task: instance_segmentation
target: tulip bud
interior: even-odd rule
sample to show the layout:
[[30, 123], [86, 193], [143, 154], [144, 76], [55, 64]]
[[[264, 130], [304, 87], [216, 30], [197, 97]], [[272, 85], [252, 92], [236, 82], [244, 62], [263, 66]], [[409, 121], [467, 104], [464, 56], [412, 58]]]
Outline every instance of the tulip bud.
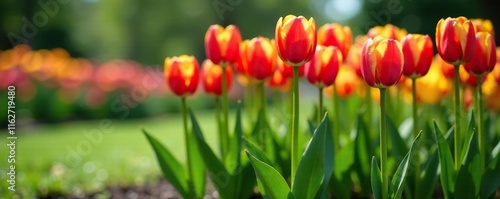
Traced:
[[199, 65], [195, 57], [186, 55], [182, 55], [178, 57], [166, 57], [164, 65], [164, 72], [167, 84], [174, 94], [181, 97], [185, 97], [191, 95], [196, 91], [199, 79]]
[[476, 43], [474, 27], [471, 21], [464, 17], [452, 18], [448, 17], [446, 20], [442, 19], [438, 22], [436, 29], [436, 44], [439, 54], [443, 60], [449, 63], [454, 65], [461, 64], [469, 62], [474, 54], [475, 44]]
[[214, 64], [227, 63], [233, 63], [237, 61], [239, 54], [239, 45], [241, 41], [241, 35], [238, 28], [236, 26], [232, 25], [227, 26], [225, 29], [219, 25], [213, 25], [208, 28], [205, 37], [205, 49], [207, 58], [211, 60]]
[[291, 84], [291, 80], [284, 77], [282, 73], [282, 71], [277, 68], [276, 68], [272, 76], [267, 83], [270, 87], [277, 90], [282, 92], [286, 92], [290, 90]]
[[408, 34], [407, 31], [391, 24], [387, 24], [384, 26], [376, 26], [372, 28], [368, 31], [367, 36], [369, 38], [373, 38], [379, 36], [381, 36], [387, 39], [393, 39], [399, 41], [400, 41]]
[[[279, 56], [277, 56], [277, 60], [276, 65], [277, 70], [280, 70], [283, 77], [289, 79], [289, 78], [293, 78], [293, 66], [287, 64], [283, 62]], [[304, 74], [304, 69], [305, 64], [299, 66], [299, 77], [302, 77]]]
[[275, 32], [276, 48], [281, 59], [286, 63], [295, 67], [297, 67], [309, 61], [313, 56], [315, 51], [317, 39], [316, 36], [316, 25], [313, 17], [308, 20], [302, 16], [287, 15], [286, 17], [282, 17], [278, 20]]
[[432, 41], [428, 35], [413, 34], [409, 34], [403, 38], [402, 45], [402, 51], [404, 56], [404, 60], [403, 75], [412, 78], [418, 78], [426, 75], [429, 69], [434, 55]]
[[397, 40], [391, 39], [385, 39], [380, 36], [379, 37], [371, 38], [366, 41], [362, 50], [361, 57], [361, 72], [364, 80], [372, 87], [383, 88], [396, 84], [401, 77], [403, 68], [404, 60], [401, 44]]
[[263, 80], [269, 78], [273, 74], [275, 65], [276, 57], [276, 53], [274, 47], [269, 39], [262, 37], [256, 37], [249, 41], [243, 43], [241, 58], [243, 64], [246, 68], [248, 75], [258, 80]]
[[472, 24], [473, 23], [475, 30], [476, 34], [478, 32], [487, 32], [491, 34], [492, 36], [496, 35], [494, 33], [494, 29], [493, 25], [491, 21], [487, 19], [471, 19]]
[[324, 46], [334, 46], [338, 48], [342, 53], [342, 57], [346, 58], [349, 51], [353, 41], [352, 30], [347, 26], [342, 26], [336, 23], [331, 24], [326, 24], [320, 27], [318, 31], [318, 44]]
[[[358, 88], [361, 84], [360, 83], [360, 79], [353, 70], [352, 68], [345, 66], [341, 66], [338, 73], [337, 77], [335, 81], [335, 86], [337, 94], [340, 97], [347, 97], [353, 94]], [[334, 88], [333, 84], [332, 86], [325, 87], [324, 92], [326, 96], [333, 96]]]
[[474, 55], [471, 61], [465, 64], [464, 63], [464, 68], [470, 73], [477, 76], [482, 75], [488, 74], [494, 69], [496, 62], [496, 47], [494, 39], [492, 35], [486, 32], [477, 32], [476, 35], [476, 44], [475, 48]]
[[213, 64], [213, 62], [208, 59], [206, 59], [202, 64], [202, 83], [206, 92], [206, 93], [211, 94], [215, 96], [220, 96], [222, 93], [222, 81], [223, 69], [225, 68], [226, 72], [227, 88], [228, 91], [231, 88], [232, 84], [232, 68], [230, 67], [221, 67], [223, 66]]
[[[466, 71], [463, 65], [461, 65], [459, 71], [459, 76], [461, 84], [463, 84], [467, 86], [472, 87], [474, 88], [478, 86], [477, 77], [477, 76], [471, 74]], [[481, 84], [485, 80], [486, 76], [482, 76], [481, 80]]]
[[322, 46], [317, 46], [315, 56], [306, 64], [305, 69], [305, 74], [307, 79], [310, 83], [315, 85], [320, 88], [332, 85], [335, 81], [340, 65], [342, 62], [342, 53], [337, 47], [331, 46], [326, 47]]

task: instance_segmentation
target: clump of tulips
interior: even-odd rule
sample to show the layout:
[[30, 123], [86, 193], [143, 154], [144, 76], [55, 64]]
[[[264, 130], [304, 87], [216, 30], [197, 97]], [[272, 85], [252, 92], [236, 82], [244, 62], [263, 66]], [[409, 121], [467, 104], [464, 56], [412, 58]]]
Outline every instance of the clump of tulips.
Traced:
[[[187, 159], [184, 166], [155, 138], [144, 131], [155, 152], [164, 175], [184, 198], [203, 198], [206, 173], [222, 198], [249, 198], [257, 187], [263, 198], [298, 198], [302, 199], [325, 198], [350, 198], [354, 194], [360, 197], [390, 198], [432, 198], [437, 187], [441, 187], [445, 198], [492, 198], [500, 185], [500, 141], [499, 127], [495, 122], [500, 106], [500, 74], [499, 63], [500, 49], [496, 49], [490, 21], [477, 19], [469, 20], [464, 17], [442, 19], [437, 23], [435, 44], [439, 55], [434, 55], [433, 42], [428, 35], [414, 34], [393, 25], [379, 26], [370, 29], [366, 36], [359, 36], [354, 42], [351, 28], [337, 24], [326, 24], [317, 30], [314, 19], [301, 16], [288, 15], [277, 20], [274, 40], [260, 36], [242, 41], [238, 28], [232, 24], [224, 28], [218, 25], [210, 26], [205, 37], [206, 60], [202, 63], [201, 74], [196, 58], [185, 55], [167, 58], [165, 62], [165, 78], [168, 86], [181, 99]], [[202, 82], [204, 90], [214, 98], [219, 146], [216, 152], [208, 145], [194, 113], [188, 109], [187, 98], [196, 90], [198, 82]], [[234, 76], [245, 90], [245, 99], [237, 106], [234, 126], [230, 126], [227, 93], [234, 81]], [[300, 103], [299, 79], [302, 75], [318, 89], [318, 104]], [[276, 125], [272, 121], [266, 96], [270, 91], [283, 96], [277, 100], [286, 106]], [[309, 118], [307, 127], [299, 126], [299, 109], [304, 106], [314, 107], [315, 111]], [[374, 101], [380, 105], [380, 117], [372, 117]], [[471, 89], [475, 91], [472, 106], [464, 92]], [[323, 103], [323, 92], [332, 100], [331, 107]], [[488, 109], [483, 107], [485, 99]], [[241, 120], [247, 116], [247, 123]], [[266, 93], [266, 85], [271, 89]], [[437, 186], [439, 177], [441, 186]]]

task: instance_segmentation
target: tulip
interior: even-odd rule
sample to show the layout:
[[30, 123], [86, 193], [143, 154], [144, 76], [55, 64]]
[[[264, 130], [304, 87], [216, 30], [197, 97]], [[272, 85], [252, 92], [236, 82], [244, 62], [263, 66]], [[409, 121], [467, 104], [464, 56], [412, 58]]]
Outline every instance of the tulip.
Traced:
[[[386, 99], [386, 88], [397, 83], [402, 75], [403, 65], [403, 56], [401, 44], [397, 40], [391, 39], [385, 39], [381, 36], [370, 38], [365, 42], [361, 55], [361, 69], [362, 75], [368, 85], [379, 88], [380, 94], [381, 119], [380, 124], [380, 148], [382, 189], [381, 191], [383, 198], [387, 198], [389, 185], [388, 181], [387, 156], [387, 141], [385, 99]], [[380, 190], [372, 190], [376, 192]]]
[[324, 89], [324, 95], [333, 97], [334, 93], [334, 92], [340, 97], [344, 98], [348, 97], [358, 90], [358, 88], [360, 85], [360, 80], [356, 73], [355, 73], [353, 69], [347, 66], [341, 66], [339, 69], [336, 80], [335, 81], [335, 88], [333, 85], [329, 86]]
[[493, 25], [491, 21], [487, 19], [471, 19], [472, 24], [474, 25], [475, 30], [476, 34], [478, 32], [485, 32], [489, 33], [493, 36], [495, 35]]
[[284, 76], [281, 70], [277, 68], [274, 72], [272, 76], [268, 81], [267, 84], [272, 88], [282, 92], [286, 92], [290, 90], [291, 84], [291, 80], [284, 77]]
[[361, 72], [360, 62], [362, 47], [355, 45], [356, 46], [352, 46], [346, 58], [346, 62], [348, 66], [352, 68], [355, 72], [355, 73], [359, 78], [363, 78]]
[[454, 79], [454, 65], [448, 63], [443, 60], [439, 55], [435, 55], [433, 60], [432, 64], [436, 64], [440, 69], [442, 73], [445, 77], [445, 78], [450, 79]]
[[500, 86], [500, 48], [499, 46], [496, 50], [496, 61], [497, 61], [493, 71], [492, 74], [493, 72], [493, 77], [494, 77], [498, 85], [499, 84]]
[[337, 47], [341, 51], [344, 58], [348, 56], [347, 55], [349, 51], [353, 41], [353, 38], [351, 29], [347, 26], [341, 26], [340, 24], [334, 23], [332, 24], [326, 24], [320, 27], [318, 31], [318, 44], [324, 46], [333, 46]]
[[407, 31], [391, 24], [387, 24], [384, 26], [376, 26], [372, 28], [368, 31], [367, 36], [369, 38], [373, 38], [379, 36], [381, 36], [387, 39], [393, 39], [399, 41], [400, 41], [407, 35]]
[[[488, 74], [485, 81], [482, 85], [482, 89], [485, 99], [486, 104], [489, 109], [497, 113], [500, 113], [500, 100], [497, 99], [500, 99], [500, 87], [498, 83], [497, 83], [495, 79], [494, 74]], [[497, 69], [496, 67], [495, 70]]]
[[469, 62], [472, 58], [474, 53], [475, 43], [476, 43], [474, 27], [471, 21], [464, 17], [452, 18], [448, 17], [446, 20], [442, 19], [438, 22], [436, 29], [436, 44], [438, 51], [439, 55], [448, 63], [456, 65], [465, 63]]
[[421, 77], [427, 74], [432, 62], [434, 52], [432, 42], [428, 35], [410, 34], [403, 38], [402, 45], [402, 51], [404, 56], [404, 60], [403, 75], [404, 75], [413, 79]]
[[[459, 79], [460, 83], [468, 87], [476, 88], [478, 85], [478, 77], [467, 72], [463, 65], [462, 65], [459, 70]], [[481, 83], [483, 82], [486, 76], [482, 76], [481, 79]]]
[[484, 32], [477, 32], [476, 35], [476, 44], [473, 58], [470, 62], [463, 64], [466, 71], [472, 74], [477, 76], [481, 76], [485, 75], [489, 73], [494, 69], [496, 62], [496, 47], [495, 43], [494, 38], [491, 34]]
[[385, 39], [382, 37], [376, 37], [373, 39], [369, 39], [366, 41], [361, 54], [361, 72], [364, 79], [370, 86], [380, 88], [385, 88], [389, 86], [394, 85], [398, 82], [401, 77], [403, 69], [403, 55], [400, 43], [393, 39]]
[[199, 65], [195, 57], [186, 55], [182, 55], [178, 57], [166, 57], [164, 65], [164, 72], [167, 84], [174, 94], [183, 98], [193, 94], [196, 91], [199, 79]]
[[287, 15], [286, 17], [282, 17], [278, 20], [275, 31], [275, 42], [277, 51], [279, 56], [285, 63], [293, 66], [294, 68], [292, 84], [292, 108], [292, 126], [291, 131], [292, 135], [291, 154], [291, 175], [292, 189], [294, 185], [295, 175], [301, 155], [298, 151], [299, 147], [298, 142], [298, 118], [299, 114], [298, 112], [299, 106], [298, 84], [299, 66], [309, 61], [314, 55], [317, 41], [316, 32], [316, 25], [313, 17], [308, 20], [302, 16]]
[[[283, 62], [279, 56], [277, 56], [276, 66], [277, 70], [280, 70], [284, 78], [288, 79], [293, 78], [293, 75], [294, 67]], [[299, 78], [303, 76], [304, 74], [305, 64], [299, 66], [298, 74]]]
[[445, 76], [441, 72], [437, 65], [433, 64], [430, 68], [428, 74], [422, 77], [416, 82], [416, 86], [421, 89], [417, 89], [417, 94], [418, 100], [425, 103], [436, 104], [442, 100], [450, 93], [451, 87], [450, 82], [446, 80]]
[[[222, 75], [223, 67], [219, 65], [213, 64], [213, 62], [208, 59], [202, 63], [202, 83], [204, 88], [207, 93], [215, 96], [218, 97], [222, 94]], [[227, 86], [228, 91], [231, 88], [232, 84], [232, 75], [233, 75], [231, 67], [225, 67], [226, 72]]]
[[243, 64], [246, 68], [246, 72], [247, 72], [249, 76], [260, 81], [269, 78], [273, 74], [275, 65], [276, 57], [276, 53], [274, 47], [269, 39], [262, 37], [256, 37], [251, 40], [243, 43], [242, 47], [241, 58]]
[[241, 35], [238, 28], [234, 25], [230, 25], [225, 28], [219, 25], [211, 25], [208, 29], [205, 36], [205, 49], [207, 58], [211, 60], [215, 64], [220, 64], [221, 62], [224, 64], [229, 63], [233, 63], [237, 61], [239, 54], [239, 45], [241, 41]]

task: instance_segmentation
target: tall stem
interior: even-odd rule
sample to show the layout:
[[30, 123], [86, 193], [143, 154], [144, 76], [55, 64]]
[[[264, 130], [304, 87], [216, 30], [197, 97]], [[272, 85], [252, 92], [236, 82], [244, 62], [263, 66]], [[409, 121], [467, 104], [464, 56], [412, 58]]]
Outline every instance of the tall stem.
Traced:
[[189, 149], [190, 135], [188, 128], [187, 119], [187, 107], [186, 98], [184, 97], [181, 98], [182, 102], [182, 111], [183, 123], [185, 138], [186, 156], [187, 156], [186, 159], [188, 174], [188, 185], [190, 188], [191, 191], [194, 188], [192, 182], [193, 177], [192, 170], [192, 166], [190, 161], [191, 157], [191, 153]]
[[485, 168], [485, 158], [486, 150], [485, 145], [483, 125], [482, 112], [482, 86], [481, 88], [482, 83], [481, 81], [482, 77], [480, 74], [477, 78], [476, 98], [477, 104], [476, 113], [477, 117], [478, 141], [480, 153], [479, 152], [480, 159], [480, 163], [481, 173]]
[[215, 111], [217, 124], [219, 140], [219, 146], [220, 153], [222, 156], [224, 149], [222, 144], [226, 142], [225, 138], [226, 139], [225, 135], [222, 129], [221, 115], [221, 111], [220, 98], [218, 95], [216, 98], [215, 96]]
[[455, 166], [455, 171], [458, 172], [460, 165], [461, 161], [460, 160], [460, 144], [459, 144], [461, 139], [460, 134], [461, 134], [460, 113], [461, 109], [460, 108], [460, 94], [459, 73], [459, 69], [460, 65], [455, 65], [454, 68], [454, 77], [455, 107], [455, 123], [454, 142], [454, 146]]
[[323, 111], [323, 87], [318, 87], [319, 98], [318, 113], [317, 118], [318, 126], [321, 122], [322, 116], [324, 112]]
[[262, 81], [258, 83], [258, 91], [260, 99], [260, 106], [259, 108], [261, 112], [262, 110], [262, 116], [260, 126], [260, 130], [262, 142], [261, 141], [264, 150], [265, 150], [266, 142], [266, 132], [261, 132], [264, 131], [265, 131], [267, 119], [266, 114], [266, 100], [265, 95], [264, 82]]
[[[412, 100], [413, 128], [413, 133], [414, 139], [417, 137], [418, 133], [418, 126], [417, 107], [417, 103], [416, 84], [416, 78], [412, 78]], [[418, 189], [419, 181], [420, 183], [419, 176], [421, 171], [420, 164], [420, 159], [418, 154], [414, 157], [416, 162], [415, 169], [415, 188], [414, 192], [419, 191]], [[415, 149], [418, 153], [419, 149], [418, 148], [418, 144]]]
[[222, 126], [224, 137], [224, 143], [221, 143], [222, 145], [223, 150], [221, 154], [222, 159], [224, 160], [228, 151], [229, 144], [228, 142], [229, 134], [228, 125], [229, 121], [228, 120], [228, 103], [227, 88], [226, 63], [221, 66], [223, 67], [222, 80], [222, 100], [223, 118], [223, 122]]
[[245, 88], [245, 109], [247, 114], [248, 124], [249, 126], [253, 126], [253, 118], [254, 120], [253, 111], [253, 93], [252, 91], [253, 87], [251, 83], [249, 81], [249, 83]]
[[388, 190], [389, 182], [387, 164], [387, 146], [388, 142], [387, 141], [386, 120], [386, 88], [380, 88], [380, 105], [381, 111], [380, 126], [380, 149], [381, 163], [382, 185], [382, 195], [383, 199], [386, 199], [388, 195]]
[[292, 87], [293, 91], [292, 96], [293, 94], [292, 102], [293, 106], [292, 111], [292, 121], [293, 119], [292, 128], [292, 134], [291, 167], [291, 179], [292, 189], [293, 189], [296, 170], [297, 170], [299, 162], [300, 162], [300, 154], [298, 151], [298, 128], [299, 106], [298, 79], [299, 68], [298, 66], [294, 66]]

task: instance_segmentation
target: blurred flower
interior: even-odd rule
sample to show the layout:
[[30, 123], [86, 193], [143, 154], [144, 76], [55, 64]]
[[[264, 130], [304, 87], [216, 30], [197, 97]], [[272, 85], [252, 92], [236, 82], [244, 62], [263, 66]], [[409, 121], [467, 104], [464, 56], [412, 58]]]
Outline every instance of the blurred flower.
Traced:
[[316, 34], [316, 25], [313, 17], [308, 20], [302, 16], [287, 15], [286, 17], [282, 17], [278, 20], [275, 32], [276, 48], [278, 52], [279, 57], [286, 63], [295, 67], [303, 64], [309, 61], [313, 56], [315, 51], [317, 39]]
[[442, 19], [438, 22], [436, 29], [436, 44], [438, 52], [442, 59], [448, 63], [455, 65], [469, 62], [474, 54], [475, 44], [476, 43], [474, 27], [471, 21], [464, 17], [452, 18], [448, 17], [446, 20]]
[[432, 41], [428, 35], [414, 34], [409, 34], [403, 38], [402, 45], [402, 50], [404, 57], [404, 61], [403, 74], [407, 77], [414, 78], [418, 78], [426, 75], [429, 69], [434, 55]]
[[360, 78], [362, 78], [360, 63], [362, 47], [355, 45], [351, 47], [351, 48], [346, 59], [346, 64], [347, 62], [348, 66], [352, 68], [356, 75]]
[[325, 24], [319, 28], [318, 33], [318, 45], [327, 46], [335, 46], [341, 51], [344, 58], [348, 56], [347, 55], [353, 42], [353, 37], [351, 29], [347, 26], [343, 26], [334, 22], [333, 24]]
[[472, 24], [474, 25], [475, 30], [476, 34], [478, 32], [487, 32], [491, 34], [492, 36], [496, 35], [494, 33], [494, 28], [492, 22], [488, 19], [471, 19]]
[[[459, 71], [460, 80], [461, 84], [463, 84], [470, 87], [477, 87], [478, 83], [477, 81], [477, 77], [476, 76], [469, 73], [465, 70], [463, 65], [461, 65]], [[487, 76], [482, 76], [482, 81], [483, 83], [486, 77]]]
[[493, 74], [488, 74], [486, 78], [486, 79], [482, 85], [482, 89], [486, 105], [489, 109], [498, 113], [500, 112], [500, 87], [498, 83], [497, 84]]
[[291, 86], [291, 81], [289, 78], [285, 78], [283, 75], [283, 71], [278, 68], [276, 68], [271, 78], [268, 80], [267, 85], [268, 85], [272, 88], [282, 92], [287, 92], [290, 90]]
[[370, 86], [380, 88], [388, 87], [397, 83], [401, 77], [403, 68], [403, 62], [404, 60], [401, 45], [397, 40], [391, 39], [385, 39], [382, 37], [375, 37], [366, 41], [361, 54], [361, 70], [363, 78]]
[[[345, 65], [344, 65], [339, 68], [339, 71], [337, 77], [335, 81], [335, 86], [338, 96], [343, 97], [347, 97], [351, 95], [359, 88], [361, 84], [361, 80], [356, 74], [353, 69]], [[325, 88], [324, 92], [326, 96], [333, 96], [333, 92], [334, 86], [332, 85]]]
[[391, 24], [387, 24], [384, 26], [377, 26], [373, 27], [368, 31], [367, 36], [369, 38], [374, 38], [378, 36], [382, 36], [386, 39], [391, 39], [399, 41], [402, 41], [403, 37], [404, 37], [408, 34], [406, 30], [398, 27]]
[[467, 86], [464, 90], [463, 95], [463, 105], [465, 110], [468, 111], [472, 104], [473, 100], [473, 93], [471, 88], [467, 88]]
[[[284, 78], [290, 79], [288, 78], [293, 78], [293, 66], [287, 64], [283, 62], [279, 56], [277, 56], [276, 67], [277, 65], [276, 69], [277, 67], [281, 72]], [[304, 73], [305, 64], [299, 66], [299, 77], [301, 77], [305, 74]]]
[[208, 29], [205, 36], [205, 49], [207, 58], [211, 60], [215, 64], [228, 63], [232, 63], [236, 62], [239, 55], [239, 45], [241, 42], [241, 35], [239, 30], [235, 25], [230, 25], [225, 28], [219, 25], [211, 25]]
[[305, 66], [305, 75], [308, 81], [312, 84], [320, 88], [332, 85], [335, 81], [340, 65], [342, 62], [342, 52], [337, 47], [331, 46], [326, 46], [328, 47], [318, 45], [315, 52], [314, 56]]
[[[431, 66], [427, 74], [416, 81], [416, 85], [418, 88], [416, 91], [417, 97], [417, 101], [420, 102], [432, 104], [437, 104], [442, 100], [450, 93], [451, 87], [451, 82], [447, 80], [440, 70], [439, 66], [434, 62]], [[412, 82], [411, 79], [406, 79], [404, 89], [405, 98], [407, 102], [411, 103], [412, 99], [411, 87]]]
[[[201, 79], [206, 93], [211, 94], [215, 96], [220, 96], [222, 93], [222, 81], [223, 67], [219, 65], [213, 64], [213, 62], [208, 59], [206, 59], [202, 64], [202, 77]], [[231, 89], [232, 83], [232, 75], [233, 77], [232, 68], [230, 67], [225, 67], [226, 72], [227, 86], [227, 90]]]
[[241, 59], [242, 64], [246, 71], [249, 76], [258, 80], [263, 80], [269, 78], [273, 74], [275, 65], [276, 57], [276, 53], [274, 47], [272, 43], [269, 39], [262, 37], [256, 37], [251, 40], [247, 42], [243, 42], [242, 46]]
[[476, 43], [475, 48], [474, 55], [471, 61], [464, 64], [464, 68], [470, 73], [477, 76], [484, 75], [490, 73], [494, 69], [496, 62], [496, 47], [494, 39], [492, 35], [486, 32], [477, 32], [476, 35]]
[[174, 94], [180, 97], [185, 97], [193, 94], [196, 90], [198, 84], [199, 78], [199, 65], [195, 57], [186, 55], [182, 55], [178, 57], [166, 57], [164, 67], [164, 72], [167, 84]]
[[437, 68], [440, 68], [443, 75], [448, 79], [454, 79], [454, 67], [453, 65], [446, 62], [438, 55], [440, 54], [436, 55], [435, 54], [433, 61], [432, 60], [432, 65], [435, 65], [439, 67]]
[[499, 46], [496, 50], [496, 64], [492, 73], [493, 73], [495, 79], [498, 85], [499, 84], [500, 86], [500, 48]]

